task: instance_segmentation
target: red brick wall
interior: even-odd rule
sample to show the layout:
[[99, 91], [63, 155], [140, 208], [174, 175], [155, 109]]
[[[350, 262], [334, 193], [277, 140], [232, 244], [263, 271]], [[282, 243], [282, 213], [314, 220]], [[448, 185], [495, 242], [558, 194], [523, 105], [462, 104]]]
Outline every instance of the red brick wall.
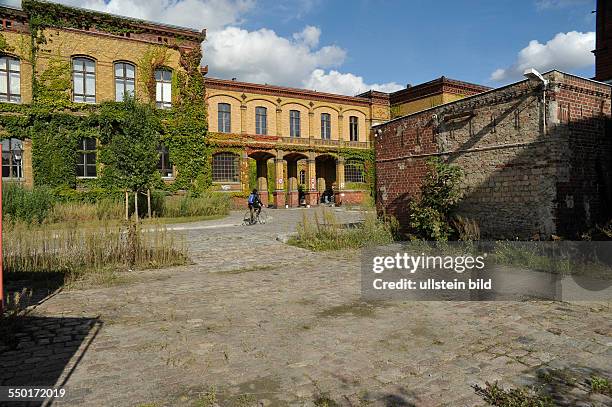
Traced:
[[[382, 133], [376, 137], [377, 210], [396, 216], [405, 229], [408, 225], [408, 201], [418, 197], [422, 180], [427, 173], [426, 160], [434, 155], [462, 168], [465, 174], [462, 184], [463, 198], [455, 211], [477, 221], [485, 237], [529, 239], [537, 234], [546, 237], [559, 233], [573, 237], [590, 224], [606, 217], [604, 199], [610, 178], [610, 134], [604, 132], [610, 116], [610, 87], [554, 71], [546, 76], [551, 82], [545, 110], [541, 86], [524, 81], [473, 97], [411, 115], [380, 126]], [[547, 131], [544, 131], [543, 114], [547, 110]]]

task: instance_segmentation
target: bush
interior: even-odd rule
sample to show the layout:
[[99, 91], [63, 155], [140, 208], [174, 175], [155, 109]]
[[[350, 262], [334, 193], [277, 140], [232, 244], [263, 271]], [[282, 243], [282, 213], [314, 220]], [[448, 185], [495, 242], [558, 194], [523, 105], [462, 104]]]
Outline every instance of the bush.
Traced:
[[324, 209], [319, 217], [315, 211], [313, 219], [308, 218], [304, 211], [302, 221], [297, 228], [297, 235], [289, 240], [289, 244], [315, 251], [335, 250], [388, 244], [394, 241], [398, 228], [398, 223], [394, 218], [384, 219], [378, 219], [375, 214], [367, 214], [363, 223], [357, 225], [351, 224], [346, 225], [339, 223], [333, 212]]
[[167, 197], [163, 213], [163, 217], [186, 217], [205, 216], [226, 215], [229, 213], [231, 205], [231, 197], [226, 194], [220, 193], [206, 192], [197, 197], [189, 196], [177, 196]]
[[454, 206], [459, 200], [461, 196], [459, 188], [459, 182], [462, 176], [462, 172], [460, 168], [448, 165], [438, 158], [432, 158], [427, 161], [429, 172], [422, 184], [420, 198], [409, 203], [410, 221], [410, 226], [416, 237], [424, 239], [432, 239], [438, 241], [447, 241], [453, 230], [449, 222], [449, 215]]
[[53, 207], [55, 200], [53, 195], [49, 189], [45, 187], [35, 187], [32, 189], [27, 189], [18, 184], [12, 183], [6, 183], [3, 185], [2, 198], [2, 212], [4, 217], [10, 221], [21, 220], [30, 223], [36, 222], [40, 223], [44, 221], [48, 213]]

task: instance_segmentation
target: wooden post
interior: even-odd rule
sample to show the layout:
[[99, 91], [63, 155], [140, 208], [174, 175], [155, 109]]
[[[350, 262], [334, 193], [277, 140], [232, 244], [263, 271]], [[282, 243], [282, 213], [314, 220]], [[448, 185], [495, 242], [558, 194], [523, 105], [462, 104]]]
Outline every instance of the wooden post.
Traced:
[[128, 221], [129, 219], [129, 195], [127, 189], [125, 191], [125, 220]]
[[151, 203], [151, 198], [150, 189], [147, 189], [147, 198], [148, 212], [148, 216], [149, 220], [152, 216]]
[[134, 194], [134, 206], [135, 204], [134, 212], [136, 217], [136, 221], [137, 223], [139, 219], [138, 206], [138, 192], [135, 191]]

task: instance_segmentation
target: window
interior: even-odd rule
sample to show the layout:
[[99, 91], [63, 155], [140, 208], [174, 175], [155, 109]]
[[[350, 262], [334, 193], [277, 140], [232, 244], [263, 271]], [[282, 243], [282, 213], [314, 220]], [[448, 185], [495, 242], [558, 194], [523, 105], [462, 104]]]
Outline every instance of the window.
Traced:
[[256, 134], [259, 135], [266, 135], [267, 133], [267, 109], [264, 107], [256, 107], [255, 111], [256, 125]]
[[2, 140], [2, 178], [17, 179], [23, 178], [23, 169], [22, 160], [23, 148], [22, 141], [17, 139], [12, 138]]
[[324, 139], [331, 139], [331, 118], [330, 114], [326, 113], [322, 113], [321, 116], [321, 138]]
[[239, 159], [238, 155], [232, 153], [224, 152], [213, 155], [212, 172], [212, 177], [214, 182], [239, 182]]
[[0, 101], [6, 102], [21, 103], [20, 90], [20, 62], [18, 59], [7, 56], [0, 56]]
[[231, 133], [231, 106], [226, 103], [218, 103], [218, 131], [224, 133]]
[[345, 182], [356, 182], [361, 183], [365, 182], [364, 167], [363, 162], [356, 160], [347, 160], [344, 167], [345, 177]]
[[291, 110], [290, 113], [290, 137], [300, 137], [300, 112], [296, 110]]
[[96, 72], [95, 61], [88, 58], [73, 58], [73, 101], [80, 103], [96, 103]]
[[304, 170], [300, 170], [299, 177], [299, 183], [303, 185], [306, 184], [306, 171]]
[[96, 177], [97, 174], [96, 169], [96, 140], [93, 138], [83, 138], [79, 141], [78, 152], [77, 165], [76, 172], [78, 177]]
[[171, 161], [170, 162], [169, 152], [167, 148], [163, 143], [158, 146], [159, 159], [157, 167], [163, 178], [173, 178], [173, 165]]
[[349, 125], [350, 141], [357, 141], [359, 140], [358, 127], [358, 118], [355, 116], [350, 116], [349, 119]]
[[163, 109], [167, 109], [171, 108], [172, 92], [172, 72], [167, 69], [158, 69], [155, 71], [156, 91], [156, 107]]
[[123, 101], [126, 94], [132, 97], [134, 96], [135, 88], [135, 67], [132, 63], [119, 62], [114, 64], [115, 72], [115, 83], [116, 101]]

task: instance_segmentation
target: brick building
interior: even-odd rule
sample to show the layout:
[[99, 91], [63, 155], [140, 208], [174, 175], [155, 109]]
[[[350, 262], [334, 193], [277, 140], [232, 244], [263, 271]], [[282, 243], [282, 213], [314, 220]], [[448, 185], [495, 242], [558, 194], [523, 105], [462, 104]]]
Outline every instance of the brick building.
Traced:
[[537, 234], [547, 238], [553, 234], [574, 237], [593, 223], [610, 217], [612, 187], [610, 106], [611, 86], [602, 83], [555, 71], [544, 74], [549, 84], [545, 87], [539, 82], [526, 80], [399, 118], [375, 127], [376, 136], [375, 143], [377, 182], [377, 208], [397, 217], [405, 228], [408, 223], [408, 201], [419, 194], [421, 182], [427, 170], [425, 161], [430, 157], [441, 157], [463, 169], [465, 174], [462, 182], [463, 198], [457, 209], [461, 214], [477, 221], [484, 236], [500, 238], [530, 238]]
[[606, 82], [612, 81], [612, 2], [607, 0], [598, 0], [596, 13], [596, 49], [593, 51], [596, 58], [595, 70], [596, 72], [595, 79], [599, 81]]

